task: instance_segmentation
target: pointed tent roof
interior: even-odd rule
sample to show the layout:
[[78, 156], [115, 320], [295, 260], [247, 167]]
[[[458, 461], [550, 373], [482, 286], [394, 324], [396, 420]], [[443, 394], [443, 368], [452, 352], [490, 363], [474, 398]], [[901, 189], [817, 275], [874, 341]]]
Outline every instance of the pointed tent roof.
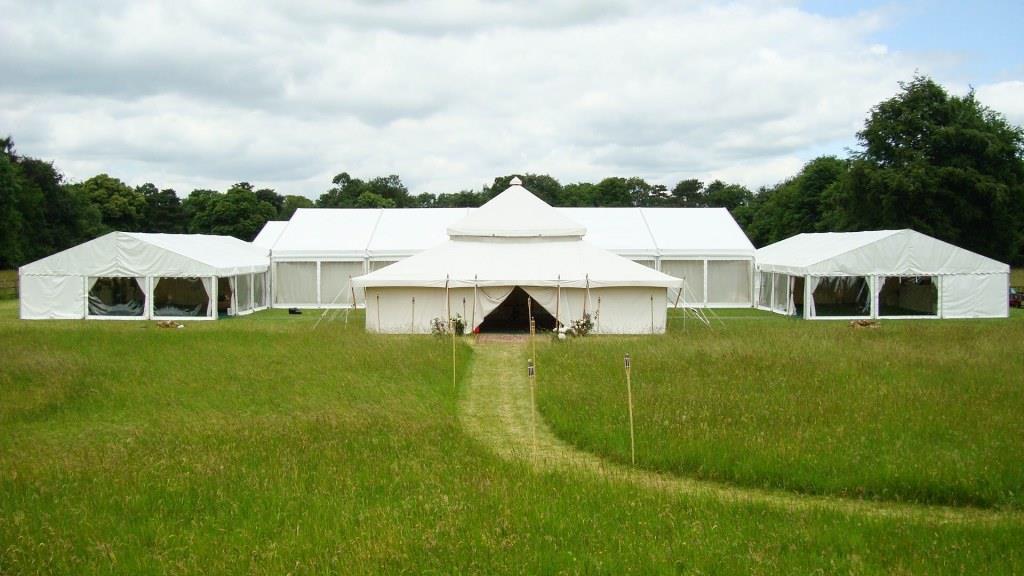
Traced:
[[518, 178], [514, 178], [511, 187], [471, 214], [450, 227], [448, 241], [377, 271], [353, 279], [355, 285], [362, 287], [441, 287], [504, 286], [511, 285], [530, 286], [593, 287], [626, 286], [679, 287], [680, 280], [599, 248], [581, 239], [587, 230], [563, 215], [522, 187]]
[[449, 237], [503, 237], [507, 238], [552, 237], [573, 237], [580, 238], [586, 234], [586, 228], [567, 217], [524, 188], [519, 177], [514, 177], [507, 189], [461, 220], [448, 227]]

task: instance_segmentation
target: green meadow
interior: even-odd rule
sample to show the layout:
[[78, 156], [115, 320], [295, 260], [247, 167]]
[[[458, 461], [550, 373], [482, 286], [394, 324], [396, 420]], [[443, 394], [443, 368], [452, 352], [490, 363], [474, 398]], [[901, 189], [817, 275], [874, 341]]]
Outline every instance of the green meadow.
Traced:
[[637, 465], [644, 468], [745, 486], [879, 500], [1009, 509], [1024, 509], [1024, 315], [1015, 309], [1010, 320], [884, 321], [876, 328], [854, 328], [841, 321], [802, 321], [753, 310], [719, 311], [710, 328], [672, 312], [669, 334], [662, 338], [592, 338], [544, 345], [537, 351], [545, 379], [538, 387], [540, 411], [556, 433], [580, 448], [620, 462], [631, 462], [623, 353], [631, 352]]
[[[608, 573], [612, 574], [1011, 573], [1024, 571], [1024, 521], [1021, 516], [1021, 357], [1004, 355], [1020, 337], [1024, 317], [1007, 321], [889, 324], [875, 331], [853, 331], [842, 325], [791, 321], [743, 311], [712, 331], [672, 321], [672, 334], [662, 338], [594, 338], [562, 345], [541, 342], [538, 400], [547, 423], [564, 439], [609, 459], [624, 461], [621, 352], [632, 351], [635, 359], [638, 466], [733, 483], [870, 498], [940, 502], [1009, 509], [938, 520], [912, 515], [862, 515], [846, 510], [721, 500], [712, 494], [674, 492], [584, 471], [537, 469], [528, 461], [504, 458], [465, 430], [459, 414], [474, 362], [486, 349], [462, 340], [456, 346], [457, 386], [452, 383], [451, 342], [432, 337], [366, 335], [361, 314], [341, 315], [314, 328], [318, 313], [291, 316], [278, 311], [166, 330], [150, 322], [18, 321], [16, 300], [0, 301], [0, 574]], [[777, 477], [784, 465], [772, 462], [800, 450], [809, 460]], [[910, 465], [887, 472], [887, 467], [910, 455]]]

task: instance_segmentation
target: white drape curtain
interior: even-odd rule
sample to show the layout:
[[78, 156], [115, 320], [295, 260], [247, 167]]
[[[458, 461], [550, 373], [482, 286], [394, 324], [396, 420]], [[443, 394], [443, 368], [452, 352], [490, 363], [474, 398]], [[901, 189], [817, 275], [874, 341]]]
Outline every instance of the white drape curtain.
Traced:
[[711, 304], [742, 304], [751, 305], [751, 281], [750, 276], [751, 262], [746, 260], [738, 261], [723, 261], [709, 260], [707, 271], [707, 302]]
[[248, 274], [244, 274], [236, 277], [237, 294], [236, 297], [237, 307], [239, 312], [251, 310], [252, 306], [252, 295], [251, 290], [252, 276]]
[[674, 304], [678, 301], [679, 305], [701, 305], [705, 302], [704, 291], [704, 260], [661, 260], [661, 271], [666, 274], [684, 280], [686, 284], [683, 293], [679, 296], [679, 289], [670, 288], [668, 294], [669, 301]]
[[266, 307], [266, 273], [258, 273], [253, 276], [253, 290], [254, 308], [261, 308]]
[[[471, 317], [466, 319], [467, 327], [471, 330], [477, 328], [491, 312], [499, 306], [513, 291], [514, 286], [501, 286], [499, 287], [475, 287], [474, 292], [474, 300]], [[455, 301], [451, 301], [450, 308], [454, 313], [460, 313], [461, 307], [462, 290], [459, 290]], [[452, 299], [450, 294], [448, 299]]]
[[814, 298], [814, 293], [820, 281], [819, 277], [809, 276], [805, 278], [807, 297], [805, 297], [804, 305], [807, 309], [806, 317], [811, 318], [816, 317], [816, 312]]
[[317, 266], [315, 262], [277, 262], [276, 269], [275, 303], [290, 305], [317, 305]]
[[772, 284], [773, 274], [768, 272], [759, 272], [758, 301], [758, 306], [764, 308], [771, 308]]
[[[321, 306], [353, 306], [353, 292], [351, 284], [351, 277], [363, 275], [363, 262], [321, 262], [320, 279]], [[361, 300], [356, 294], [356, 304]]]
[[789, 286], [788, 275], [775, 273], [773, 276], [773, 296], [772, 309], [777, 312], [781, 313], [785, 313], [789, 296]]

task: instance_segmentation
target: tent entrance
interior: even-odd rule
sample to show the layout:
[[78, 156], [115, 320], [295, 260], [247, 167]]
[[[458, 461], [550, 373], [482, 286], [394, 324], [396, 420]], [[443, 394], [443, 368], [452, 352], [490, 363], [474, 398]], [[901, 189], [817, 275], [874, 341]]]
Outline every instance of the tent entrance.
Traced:
[[549, 313], [535, 300], [529, 305], [530, 296], [521, 287], [516, 286], [505, 300], [485, 317], [477, 330], [481, 333], [529, 333], [529, 322], [528, 311], [531, 307], [538, 331], [545, 330], [553, 330], [555, 326], [555, 318]]

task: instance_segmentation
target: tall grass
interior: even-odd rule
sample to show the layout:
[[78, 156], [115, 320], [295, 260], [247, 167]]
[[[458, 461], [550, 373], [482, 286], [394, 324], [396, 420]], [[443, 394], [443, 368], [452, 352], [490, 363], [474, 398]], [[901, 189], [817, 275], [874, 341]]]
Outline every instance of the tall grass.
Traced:
[[[501, 461], [462, 432], [457, 415], [458, 393], [451, 388], [449, 343], [429, 337], [374, 336], [363, 333], [361, 315], [324, 323], [313, 332], [314, 313], [296, 317], [274, 311], [167, 331], [147, 322], [23, 322], [16, 320], [16, 301], [0, 303], [0, 574], [413, 573], [894, 573], [1018, 572], [1024, 569], [1024, 526], [1015, 520], [980, 524], [924, 525], [892, 519], [851, 517], [823, 511], [787, 511], [674, 495], [574, 474], [536, 474], [523, 464]], [[472, 350], [459, 345], [460, 372], [472, 361]]]
[[18, 290], [18, 270], [0, 270], [0, 300], [11, 299], [17, 298]]
[[853, 329], [844, 322], [809, 322], [746, 310], [733, 312], [710, 330], [690, 321], [684, 333], [681, 318], [672, 318], [670, 334], [661, 338], [607, 339], [598, 337], [545, 346], [539, 355], [544, 378], [538, 396], [542, 413], [558, 434], [584, 449], [629, 464], [630, 453], [622, 353], [632, 352], [638, 466], [743, 485], [884, 500], [1015, 508], [1024, 506], [1024, 317], [1016, 312], [1010, 320], [962, 321], [890, 321], [875, 329]]

